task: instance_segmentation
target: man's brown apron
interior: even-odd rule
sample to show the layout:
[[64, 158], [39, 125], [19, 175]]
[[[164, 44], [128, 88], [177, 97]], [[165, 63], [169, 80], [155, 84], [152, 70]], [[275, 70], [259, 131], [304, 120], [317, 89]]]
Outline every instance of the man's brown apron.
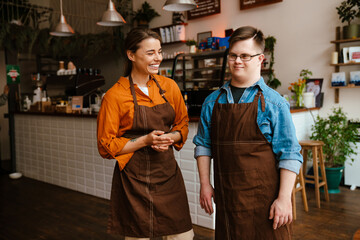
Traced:
[[276, 230], [272, 228], [273, 221], [268, 219], [271, 205], [277, 197], [279, 189], [279, 171], [276, 165], [276, 160], [270, 144], [259, 129], [257, 122], [258, 102], [260, 96], [262, 107], [262, 111], [265, 111], [265, 101], [260, 89], [255, 97], [253, 102], [249, 103], [233, 104], [218, 104], [219, 98], [224, 91], [221, 92], [216, 100], [212, 115], [211, 135], [212, 145], [212, 150], [214, 161], [214, 177], [216, 212], [216, 221], [215, 234], [217, 240], [252, 240], [291, 239], [290, 229], [287, 225]]
[[[149, 147], [145, 147], [136, 151], [124, 169], [120, 171], [117, 163], [115, 167], [112, 185], [110, 204], [111, 208], [108, 228], [110, 232], [132, 237], [156, 237], [182, 233], [191, 230], [192, 226], [184, 183], [181, 172], [174, 157], [173, 148], [169, 146], [169, 150], [164, 152], [158, 152]], [[134, 85], [130, 76], [131, 91], [134, 101], [134, 119], [132, 129], [126, 132], [123, 136], [131, 138], [142, 136], [149, 133], [154, 130], [161, 130], [165, 132], [169, 132], [174, 121], [175, 117], [175, 111], [164, 96], [164, 92], [154, 77], [154, 80], [158, 87], [160, 93], [166, 102], [152, 107], [138, 105]]]

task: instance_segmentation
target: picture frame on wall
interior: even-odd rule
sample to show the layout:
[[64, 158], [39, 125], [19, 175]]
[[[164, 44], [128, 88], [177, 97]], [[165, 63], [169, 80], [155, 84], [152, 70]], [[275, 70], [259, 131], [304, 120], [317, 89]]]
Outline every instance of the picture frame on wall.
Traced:
[[209, 31], [205, 32], [201, 32], [197, 34], [197, 40], [198, 44], [201, 42], [207, 42], [207, 38], [212, 37], [212, 31]]
[[240, 0], [240, 10], [243, 10], [258, 7], [275, 3], [282, 2], [282, 0]]

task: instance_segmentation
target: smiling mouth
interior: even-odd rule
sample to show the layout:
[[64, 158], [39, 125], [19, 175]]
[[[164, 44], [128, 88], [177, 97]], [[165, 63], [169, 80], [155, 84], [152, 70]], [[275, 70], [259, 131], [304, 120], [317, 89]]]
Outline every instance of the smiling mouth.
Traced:
[[159, 68], [160, 65], [156, 64], [157, 65], [149, 65], [150, 68], [155, 68], [155, 69]]

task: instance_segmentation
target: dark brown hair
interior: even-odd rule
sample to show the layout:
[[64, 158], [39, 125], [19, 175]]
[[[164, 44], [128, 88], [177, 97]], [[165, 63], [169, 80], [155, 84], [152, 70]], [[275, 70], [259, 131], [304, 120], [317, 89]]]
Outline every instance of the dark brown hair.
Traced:
[[125, 67], [124, 76], [128, 76], [131, 72], [132, 68], [132, 64], [131, 60], [127, 57], [127, 51], [129, 50], [133, 52], [134, 53], [138, 50], [139, 46], [139, 43], [144, 40], [149, 38], [153, 38], [159, 40], [161, 43], [161, 39], [159, 35], [155, 32], [149, 29], [143, 28], [133, 28], [127, 35], [127, 36], [125, 40]]
[[262, 31], [251, 26], [246, 26], [238, 28], [234, 31], [229, 40], [229, 48], [231, 49], [234, 44], [239, 41], [251, 39], [252, 38], [255, 42], [256, 44], [261, 50], [263, 53], [265, 46], [265, 39], [263, 34]]

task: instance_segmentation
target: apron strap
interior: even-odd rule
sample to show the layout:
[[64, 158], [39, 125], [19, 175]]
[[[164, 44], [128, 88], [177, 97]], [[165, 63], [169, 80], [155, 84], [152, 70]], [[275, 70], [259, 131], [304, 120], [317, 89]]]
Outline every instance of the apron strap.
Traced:
[[155, 81], [156, 84], [159, 89], [159, 92], [160, 94], [167, 103], [168, 101], [165, 96], [165, 92], [167, 92], [161, 88], [160, 85], [156, 79], [155, 76], [152, 76], [154, 81]]
[[257, 106], [258, 104], [258, 100], [260, 96], [261, 106], [262, 112], [266, 111], [265, 110], [265, 102], [264, 97], [261, 90], [258, 90], [257, 94], [255, 96], [254, 101], [256, 104]]
[[138, 105], [137, 99], [134, 86], [131, 74], [130, 72], [129, 77], [131, 91], [133, 98], [135, 106], [139, 106]]
[[217, 98], [216, 99], [215, 103], [218, 103], [218, 101], [220, 97], [225, 91], [224, 89], [221, 89], [219, 94]]

